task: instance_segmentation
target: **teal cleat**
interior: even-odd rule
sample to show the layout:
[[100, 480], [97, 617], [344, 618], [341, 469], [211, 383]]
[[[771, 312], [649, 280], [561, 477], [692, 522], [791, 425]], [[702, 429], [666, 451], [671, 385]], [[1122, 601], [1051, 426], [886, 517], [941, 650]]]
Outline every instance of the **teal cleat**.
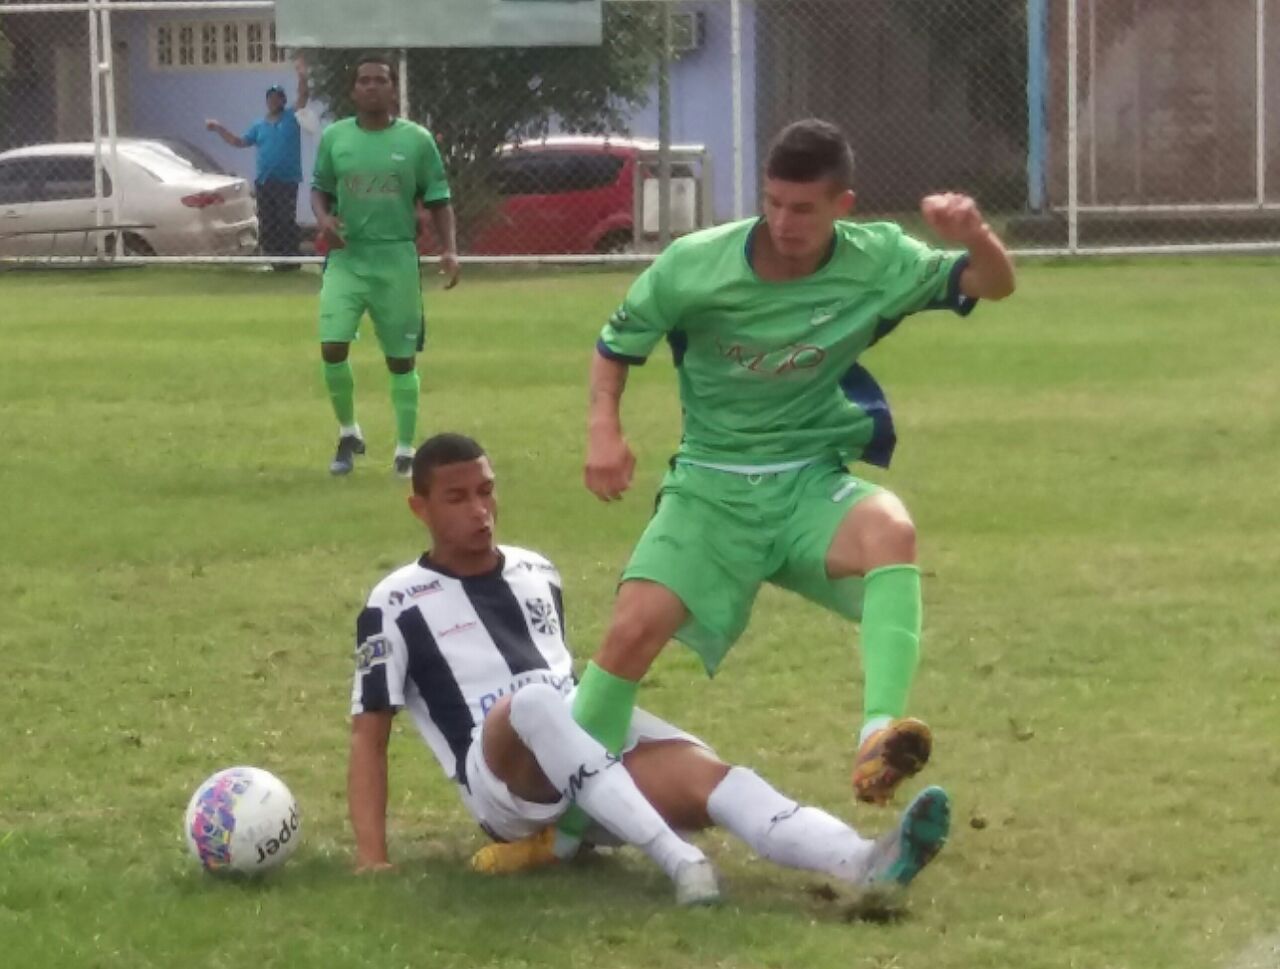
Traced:
[[937, 854], [946, 842], [950, 827], [950, 798], [941, 787], [931, 786], [920, 792], [905, 809], [897, 826], [877, 839], [860, 886], [867, 889], [906, 888]]

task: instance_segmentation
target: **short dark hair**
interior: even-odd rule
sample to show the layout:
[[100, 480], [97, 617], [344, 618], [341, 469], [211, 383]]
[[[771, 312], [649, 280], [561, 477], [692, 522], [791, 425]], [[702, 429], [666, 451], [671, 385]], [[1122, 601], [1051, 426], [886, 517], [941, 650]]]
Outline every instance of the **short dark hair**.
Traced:
[[423, 496], [428, 494], [432, 472], [438, 467], [477, 460], [487, 455], [480, 443], [462, 434], [445, 432], [429, 438], [418, 447], [414, 455], [412, 465], [412, 481], [414, 493]]
[[374, 52], [362, 54], [352, 67], [351, 76], [351, 87], [354, 88], [357, 80], [360, 68], [367, 64], [378, 64], [384, 66], [388, 69], [392, 83], [398, 86], [399, 80], [397, 61], [388, 55]]
[[776, 136], [769, 148], [766, 165], [766, 177], [795, 182], [812, 182], [828, 177], [842, 190], [852, 188], [854, 173], [854, 154], [845, 135], [836, 125], [813, 117], [790, 124]]

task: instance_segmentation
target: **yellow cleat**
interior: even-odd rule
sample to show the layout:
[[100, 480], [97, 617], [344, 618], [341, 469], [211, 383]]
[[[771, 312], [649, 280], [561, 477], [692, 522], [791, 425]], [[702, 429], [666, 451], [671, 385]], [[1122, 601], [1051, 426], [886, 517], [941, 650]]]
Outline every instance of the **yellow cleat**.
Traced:
[[932, 739], [930, 728], [922, 721], [912, 718], [896, 719], [870, 735], [859, 749], [853, 768], [852, 783], [857, 800], [883, 806], [890, 802], [898, 785], [904, 780], [916, 774], [925, 766], [931, 753]]
[[490, 844], [480, 849], [472, 856], [470, 865], [473, 870], [483, 874], [498, 875], [534, 870], [555, 864], [559, 860], [554, 851], [555, 828], [550, 827], [516, 842]]

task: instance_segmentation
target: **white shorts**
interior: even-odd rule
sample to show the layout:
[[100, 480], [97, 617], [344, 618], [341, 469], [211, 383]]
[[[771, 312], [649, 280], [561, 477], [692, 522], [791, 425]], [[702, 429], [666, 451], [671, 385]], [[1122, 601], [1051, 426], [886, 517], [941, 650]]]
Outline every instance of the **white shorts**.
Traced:
[[[465, 805], [472, 816], [490, 836], [503, 841], [516, 841], [537, 833], [559, 819], [570, 808], [570, 801], [563, 797], [553, 803], [538, 803], [525, 800], [515, 795], [490, 769], [483, 755], [483, 726], [468, 750], [466, 761], [467, 784], [459, 787]], [[710, 750], [709, 746], [700, 739], [637, 707], [633, 714], [631, 726], [623, 751], [624, 756], [643, 742], [682, 741]]]

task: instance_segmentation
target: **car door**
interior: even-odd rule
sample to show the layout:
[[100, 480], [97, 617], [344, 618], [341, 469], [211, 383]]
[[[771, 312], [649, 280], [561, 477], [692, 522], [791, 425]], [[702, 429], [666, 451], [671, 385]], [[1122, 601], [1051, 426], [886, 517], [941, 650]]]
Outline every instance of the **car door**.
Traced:
[[[68, 256], [91, 255], [95, 250], [96, 206], [94, 196], [94, 158], [88, 155], [66, 155], [50, 154], [41, 157], [40, 181], [34, 188], [29, 218], [33, 228], [42, 235], [33, 239], [32, 247], [37, 254]], [[103, 176], [104, 199], [109, 197], [112, 189], [109, 174], [104, 169]]]
[[22, 256], [30, 254], [30, 238], [22, 233], [30, 229], [30, 215], [33, 177], [36, 167], [31, 158], [0, 159], [0, 256]]

